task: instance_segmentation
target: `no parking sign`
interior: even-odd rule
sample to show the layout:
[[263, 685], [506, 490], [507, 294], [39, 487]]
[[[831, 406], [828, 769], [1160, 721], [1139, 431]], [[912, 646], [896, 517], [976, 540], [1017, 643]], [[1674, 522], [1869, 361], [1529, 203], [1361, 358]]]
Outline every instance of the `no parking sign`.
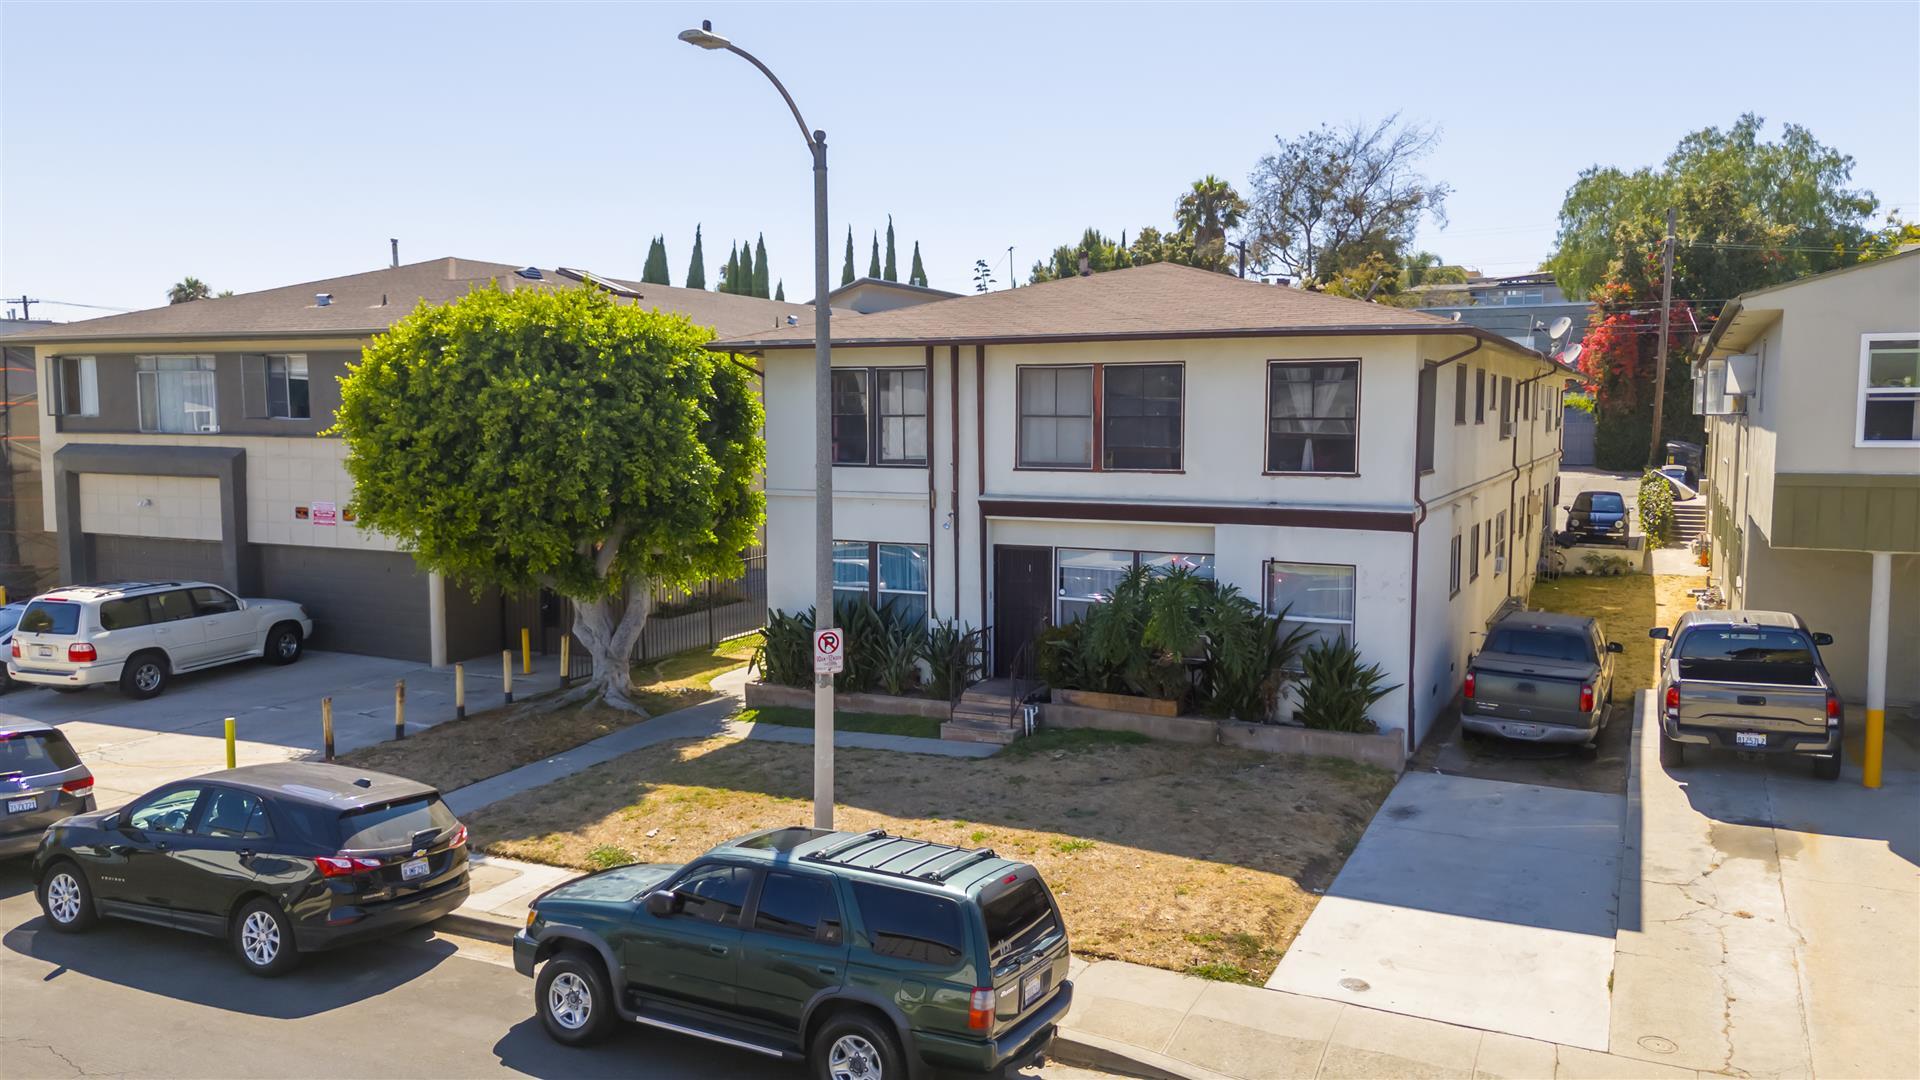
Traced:
[[844, 642], [841, 632], [836, 629], [817, 630], [814, 636], [814, 671], [816, 675], [839, 674], [844, 668]]

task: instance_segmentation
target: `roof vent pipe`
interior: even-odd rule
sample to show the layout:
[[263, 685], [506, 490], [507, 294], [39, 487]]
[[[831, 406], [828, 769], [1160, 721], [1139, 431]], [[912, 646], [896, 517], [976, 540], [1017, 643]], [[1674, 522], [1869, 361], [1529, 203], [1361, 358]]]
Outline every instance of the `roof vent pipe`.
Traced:
[[398, 242], [397, 238], [390, 238], [391, 260], [391, 266], [396, 268], [400, 265], [398, 253]]
[[330, 306], [332, 299], [332, 293], [316, 293], [314, 299], [316, 307], [323, 307]]
[[1090, 275], [1090, 256], [1084, 252], [1079, 255], [1078, 266], [1079, 276], [1085, 277]]

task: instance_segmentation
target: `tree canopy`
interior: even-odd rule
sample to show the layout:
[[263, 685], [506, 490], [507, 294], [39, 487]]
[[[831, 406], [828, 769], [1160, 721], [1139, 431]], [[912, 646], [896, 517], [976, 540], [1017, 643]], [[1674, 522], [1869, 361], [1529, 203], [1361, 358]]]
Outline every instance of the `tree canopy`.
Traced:
[[922, 260], [917, 240], [913, 247], [908, 283], [924, 287], [928, 285], [927, 277]]
[[669, 269], [663, 236], [656, 236], [651, 242], [641, 278], [643, 283], [670, 285]]
[[849, 225], [847, 236], [843, 269], [840, 286], [850, 285], [856, 278], [854, 256], [854, 246], [852, 229]]
[[683, 286], [690, 289], [706, 289], [706, 279], [702, 239], [700, 226], [696, 224], [696, 230], [689, 267]]
[[1227, 268], [1226, 241], [1228, 231], [1239, 226], [1247, 208], [1246, 204], [1230, 184], [1211, 173], [1195, 182], [1176, 202], [1175, 226], [1192, 244], [1192, 265], [1219, 271]]
[[209, 286], [198, 278], [191, 276], [187, 276], [169, 288], [168, 293], [169, 305], [175, 305], [209, 297], [211, 293]]
[[885, 281], [898, 281], [898, 274], [896, 252], [896, 237], [890, 213], [887, 220], [885, 258], [881, 274]]

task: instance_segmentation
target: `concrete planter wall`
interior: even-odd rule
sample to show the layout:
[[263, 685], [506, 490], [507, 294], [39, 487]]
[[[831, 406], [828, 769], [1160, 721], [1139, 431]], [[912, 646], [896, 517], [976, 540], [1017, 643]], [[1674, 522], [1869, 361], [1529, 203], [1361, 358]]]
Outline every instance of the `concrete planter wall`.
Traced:
[[[837, 692], [835, 696], [835, 711], [914, 716], [945, 720], [951, 719], [951, 706], [945, 701], [926, 698], [874, 694]], [[782, 706], [807, 709], [813, 706], [814, 695], [812, 687], [793, 687], [757, 681], [746, 684], [745, 691], [746, 704], [751, 707]]]
[[1051, 693], [1054, 701], [1070, 706], [1102, 710], [1134, 713], [1163, 717], [1177, 717], [1181, 710], [1181, 703], [1176, 700], [1150, 698], [1141, 696], [1088, 691], [1055, 689]]
[[1160, 740], [1205, 745], [1215, 744], [1274, 753], [1289, 753], [1340, 758], [1384, 769], [1398, 775], [1405, 766], [1404, 738], [1398, 733], [1366, 734], [1325, 731], [1294, 726], [1253, 724], [1191, 716], [1165, 716], [1060, 704], [1057, 690], [1054, 703], [1042, 706], [1040, 720], [1042, 727], [1075, 728], [1132, 732]]

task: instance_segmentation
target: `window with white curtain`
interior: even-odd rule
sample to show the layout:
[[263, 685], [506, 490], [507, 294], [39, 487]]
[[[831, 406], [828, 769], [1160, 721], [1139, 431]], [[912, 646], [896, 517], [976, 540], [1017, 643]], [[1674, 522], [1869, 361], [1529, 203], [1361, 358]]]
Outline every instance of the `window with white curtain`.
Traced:
[[836, 604], [849, 599], [862, 599], [878, 608], [889, 608], [911, 623], [925, 622], [929, 617], [928, 594], [929, 590], [928, 549], [926, 545], [859, 541], [835, 541], [833, 546], [834, 596]]
[[49, 399], [53, 407], [49, 412], [59, 415], [94, 417], [99, 415], [98, 383], [96, 357], [90, 356], [59, 356], [52, 358], [54, 390]]
[[1018, 372], [1019, 424], [1019, 463], [1022, 467], [1091, 469], [1093, 465], [1093, 369], [1089, 366], [1068, 368], [1022, 367]]
[[1056, 621], [1061, 625], [1081, 619], [1089, 608], [1110, 598], [1124, 576], [1136, 566], [1146, 566], [1150, 572], [1165, 573], [1177, 568], [1184, 568], [1207, 580], [1214, 579], [1214, 556], [1210, 554], [1059, 548], [1056, 557], [1058, 587]]
[[1266, 603], [1268, 614], [1276, 616], [1284, 615], [1281, 632], [1284, 636], [1297, 628], [1307, 629], [1312, 635], [1305, 643], [1308, 648], [1320, 641], [1352, 640], [1355, 617], [1355, 567], [1335, 564], [1310, 564], [1272, 561], [1267, 564]]
[[213, 356], [203, 355], [182, 356], [142, 356], [137, 358], [137, 372], [140, 430], [148, 432], [173, 433], [218, 432]]
[[1359, 361], [1339, 361], [1292, 362], [1274, 361], [1269, 364], [1269, 426], [1266, 471], [1273, 473], [1355, 473]]

